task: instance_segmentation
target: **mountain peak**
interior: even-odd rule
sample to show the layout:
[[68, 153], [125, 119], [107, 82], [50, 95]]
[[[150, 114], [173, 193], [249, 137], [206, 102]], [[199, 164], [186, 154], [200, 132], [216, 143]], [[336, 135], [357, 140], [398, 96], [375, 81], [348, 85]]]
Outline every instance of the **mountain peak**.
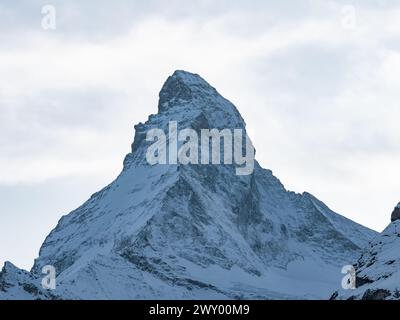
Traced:
[[168, 110], [171, 105], [175, 105], [178, 103], [186, 103], [191, 101], [197, 97], [212, 96], [219, 96], [215, 88], [214, 88], [200, 76], [196, 74], [181, 70], [176, 70], [165, 82], [159, 94], [159, 112]]
[[242, 129], [245, 134], [246, 125], [242, 117], [236, 107], [228, 100], [218, 93], [216, 89], [200, 76], [200, 75], [181, 70], [176, 70], [173, 74], [169, 76], [163, 85], [159, 94], [158, 113], [150, 116], [145, 123], [140, 123], [135, 126], [135, 137], [132, 146], [132, 152], [127, 155], [124, 161], [124, 168], [128, 168], [132, 162], [144, 164], [146, 160], [145, 155], [147, 148], [150, 144], [146, 139], [147, 132], [152, 129], [160, 129], [168, 133], [170, 121], [176, 122], [179, 130], [190, 128], [196, 131], [200, 134], [202, 129], [217, 129], [221, 130], [226, 129]]
[[171, 78], [178, 78], [182, 81], [188, 85], [195, 85], [199, 83], [204, 83], [208, 85], [209, 85], [200, 75], [183, 70], [177, 70], [172, 74]]

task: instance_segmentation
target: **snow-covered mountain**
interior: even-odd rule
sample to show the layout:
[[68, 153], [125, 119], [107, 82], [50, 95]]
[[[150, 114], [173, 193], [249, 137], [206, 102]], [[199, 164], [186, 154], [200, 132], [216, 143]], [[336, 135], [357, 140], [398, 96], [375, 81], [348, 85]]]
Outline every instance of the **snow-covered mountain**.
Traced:
[[[149, 117], [147, 122], [136, 125], [132, 152], [126, 156], [122, 173], [109, 185], [95, 194], [80, 207], [62, 218], [46, 239], [30, 273], [22, 271], [7, 263], [0, 274], [0, 299], [26, 298], [59, 299], [185, 299], [189, 298], [256, 299], [328, 299], [341, 282], [343, 265], [351, 264], [376, 233], [335, 213], [320, 201], [308, 193], [298, 194], [287, 191], [270, 170], [263, 169], [257, 162], [251, 175], [236, 175], [235, 164], [207, 165], [188, 164], [149, 165], [146, 159], [146, 151], [151, 143], [146, 140], [148, 130], [158, 128], [168, 131], [169, 121], [176, 121], [179, 129], [192, 128], [198, 132], [202, 129], [245, 129], [245, 123], [235, 106], [223, 97], [199, 75], [177, 70], [165, 83], [159, 95], [158, 113]], [[53, 265], [57, 272], [57, 290], [44, 291], [40, 286], [42, 275], [41, 270], [44, 265]]]
[[392, 223], [366, 247], [355, 265], [356, 277], [356, 289], [352, 290], [340, 290], [334, 293], [331, 299], [350, 299], [379, 300], [400, 300], [400, 217], [399, 213], [400, 209], [400, 203], [394, 210], [391, 217]]

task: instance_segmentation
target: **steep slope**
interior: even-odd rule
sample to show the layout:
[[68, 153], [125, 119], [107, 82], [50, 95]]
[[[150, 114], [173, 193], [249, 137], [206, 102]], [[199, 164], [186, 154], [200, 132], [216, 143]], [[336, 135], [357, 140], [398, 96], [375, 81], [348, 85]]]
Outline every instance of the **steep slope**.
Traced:
[[400, 206], [398, 205], [393, 212], [390, 225], [366, 247], [355, 265], [356, 275], [356, 289], [352, 290], [341, 290], [334, 293], [331, 299], [349, 299], [378, 300], [400, 300], [400, 217], [398, 214]]
[[[132, 152], [125, 157], [123, 170], [116, 180], [92, 197], [78, 209], [63, 217], [44, 242], [30, 274], [38, 278], [43, 265], [54, 265], [57, 271], [57, 288], [53, 294], [64, 298], [83, 299], [201, 298], [310, 299], [326, 299], [341, 281], [341, 267], [354, 260], [376, 233], [333, 212], [312, 195], [289, 193], [271, 171], [262, 169], [256, 161], [251, 175], [237, 175], [235, 164], [205, 165], [188, 164], [149, 165], [145, 157], [151, 142], [146, 141], [146, 133], [151, 129], [161, 129], [168, 133], [169, 121], [176, 121], [179, 129], [191, 128], [200, 133], [202, 129], [245, 129], [245, 123], [234, 105], [224, 98], [200, 76], [183, 71], [176, 71], [165, 83], [159, 95], [158, 114], [150, 116], [147, 122], [136, 125]], [[13, 298], [5, 289], [0, 298]]]

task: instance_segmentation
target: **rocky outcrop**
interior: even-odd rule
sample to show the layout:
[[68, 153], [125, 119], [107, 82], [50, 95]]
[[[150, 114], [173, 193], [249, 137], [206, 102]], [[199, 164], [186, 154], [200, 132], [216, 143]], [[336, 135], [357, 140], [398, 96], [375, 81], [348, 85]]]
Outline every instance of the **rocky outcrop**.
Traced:
[[400, 202], [395, 208], [391, 216], [391, 219], [392, 223], [394, 221], [400, 220]]
[[56, 299], [60, 299], [56, 295], [49, 290], [44, 289], [41, 285], [41, 278], [37, 277], [31, 273], [20, 269], [15, 266], [10, 262], [6, 262], [3, 267], [0, 273], [0, 300], [4, 299], [43, 300]]

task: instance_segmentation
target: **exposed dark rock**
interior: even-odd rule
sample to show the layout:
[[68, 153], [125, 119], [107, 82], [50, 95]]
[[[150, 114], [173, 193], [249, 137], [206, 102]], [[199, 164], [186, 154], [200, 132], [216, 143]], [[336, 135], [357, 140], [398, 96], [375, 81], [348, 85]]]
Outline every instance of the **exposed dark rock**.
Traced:
[[397, 206], [394, 210], [391, 217], [391, 221], [393, 222], [399, 220], [400, 220], [400, 202], [398, 206], [397, 204]]
[[39, 291], [38, 288], [31, 284], [26, 283], [22, 285], [23, 289], [27, 292], [33, 295], [39, 295]]
[[367, 289], [362, 298], [362, 300], [383, 300], [390, 296], [391, 294], [391, 292], [387, 290], [381, 289], [371, 290], [373, 289]]
[[337, 291], [333, 293], [329, 300], [335, 300], [338, 296], [338, 292]]
[[371, 283], [374, 281], [366, 277], [356, 277], [356, 286], [357, 288], [369, 283]]

